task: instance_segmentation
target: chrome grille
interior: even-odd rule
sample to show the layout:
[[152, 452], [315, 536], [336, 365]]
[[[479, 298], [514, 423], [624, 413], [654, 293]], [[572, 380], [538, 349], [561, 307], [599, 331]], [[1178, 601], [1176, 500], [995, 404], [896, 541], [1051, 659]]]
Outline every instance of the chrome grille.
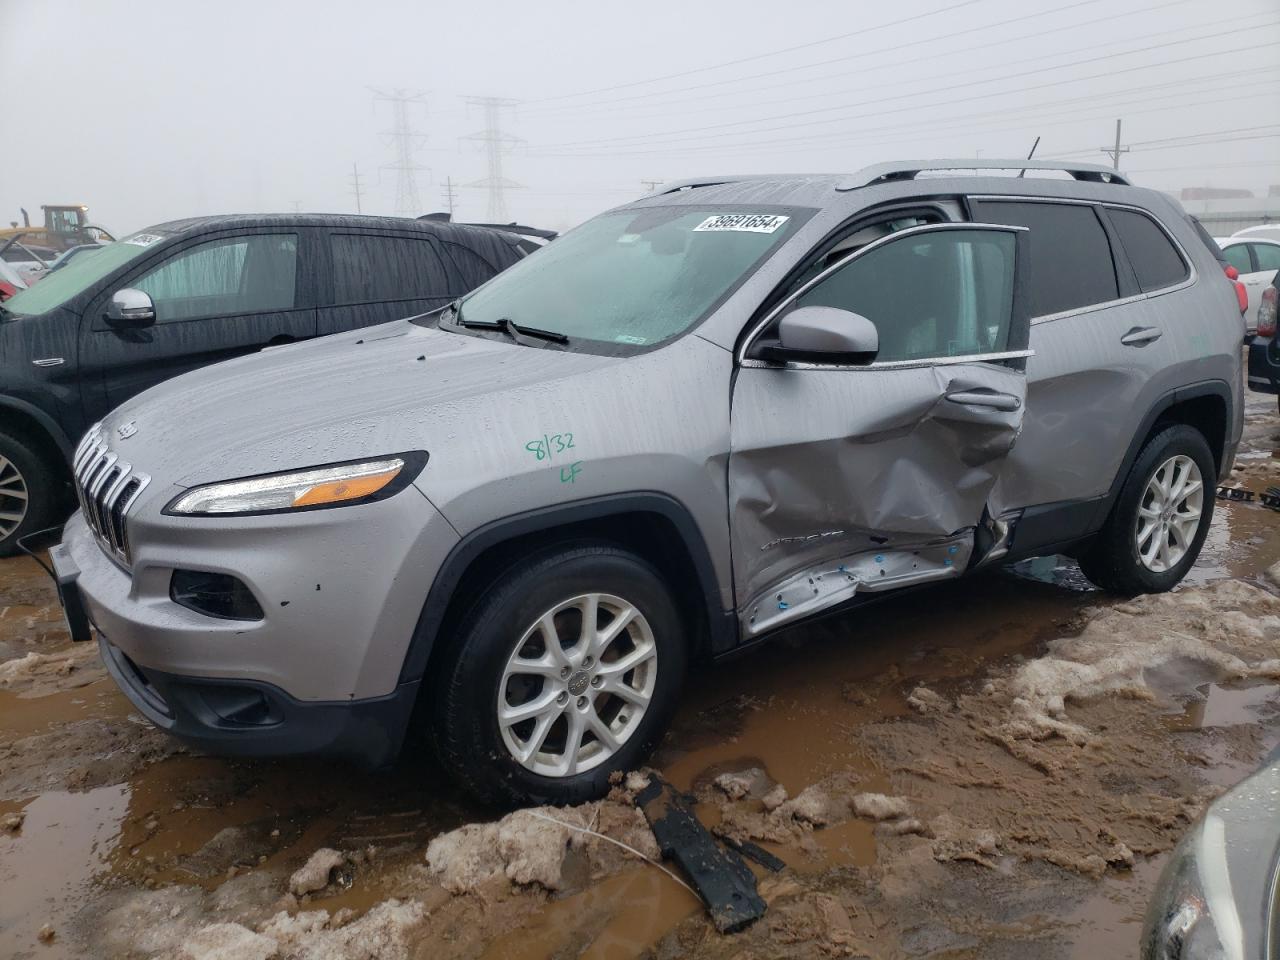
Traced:
[[84, 437], [77, 448], [73, 461], [76, 490], [81, 510], [102, 549], [112, 558], [127, 565], [131, 560], [125, 519], [129, 510], [149, 481], [149, 477], [136, 471], [109, 449], [102, 435], [101, 425], [95, 425]]

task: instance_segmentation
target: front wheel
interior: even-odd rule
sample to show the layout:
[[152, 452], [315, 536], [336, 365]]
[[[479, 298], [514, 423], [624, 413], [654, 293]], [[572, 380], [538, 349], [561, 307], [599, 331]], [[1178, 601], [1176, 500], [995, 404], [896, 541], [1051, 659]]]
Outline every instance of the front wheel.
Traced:
[[0, 557], [15, 555], [19, 552], [17, 542], [20, 538], [50, 526], [57, 512], [58, 478], [45, 461], [21, 439], [0, 432]]
[[439, 757], [464, 786], [487, 802], [576, 803], [605, 794], [611, 773], [640, 765], [666, 729], [688, 664], [686, 633], [670, 590], [655, 570], [641, 558], [613, 546], [574, 546], [539, 555], [508, 571], [464, 619], [454, 651], [437, 682], [432, 733]]
[[1207, 534], [1215, 501], [1214, 461], [1202, 433], [1186, 425], [1174, 425], [1163, 430], [1144, 445], [1101, 532], [1092, 546], [1079, 557], [1082, 570], [1091, 581], [1109, 591], [1125, 595], [1167, 591], [1177, 584], [1194, 564]]

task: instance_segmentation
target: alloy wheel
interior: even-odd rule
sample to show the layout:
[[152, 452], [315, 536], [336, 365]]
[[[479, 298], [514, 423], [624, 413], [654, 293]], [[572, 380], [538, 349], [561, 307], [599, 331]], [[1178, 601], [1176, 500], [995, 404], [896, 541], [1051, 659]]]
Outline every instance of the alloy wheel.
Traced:
[[29, 493], [24, 476], [11, 461], [0, 454], [0, 540], [7, 538], [16, 531], [26, 515], [29, 501]]
[[497, 713], [502, 739], [513, 759], [529, 770], [543, 776], [565, 778], [593, 768], [611, 758], [636, 731], [649, 707], [657, 683], [657, 646], [649, 622], [635, 606], [615, 595], [593, 593], [570, 598], [545, 611], [525, 630], [509, 656], [498, 691]]
[[1134, 530], [1136, 551], [1143, 565], [1155, 573], [1163, 573], [1176, 566], [1187, 554], [1196, 535], [1203, 512], [1205, 491], [1201, 472], [1194, 460], [1184, 455], [1178, 455], [1165, 460], [1152, 474], [1140, 500]]

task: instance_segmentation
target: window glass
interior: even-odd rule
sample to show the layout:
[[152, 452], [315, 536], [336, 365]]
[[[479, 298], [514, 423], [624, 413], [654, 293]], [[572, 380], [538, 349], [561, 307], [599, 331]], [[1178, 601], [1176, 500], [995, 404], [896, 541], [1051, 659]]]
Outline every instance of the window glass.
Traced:
[[564, 333], [571, 337], [623, 345], [646, 346], [674, 337], [694, 324], [768, 253], [778, 248], [802, 218], [794, 208], [785, 214], [748, 206], [730, 211], [675, 204], [601, 214], [514, 265], [462, 301], [462, 322], [495, 323], [507, 317], [518, 324]]
[[997, 223], [1024, 226], [1030, 229], [1028, 274], [1031, 316], [1036, 317], [1079, 309], [1118, 298], [1118, 285], [1109, 242], [1105, 231], [1092, 207], [1083, 205], [1035, 202], [981, 201], [975, 204], [976, 219]]
[[6, 312], [21, 316], [42, 314], [61, 306], [103, 280], [114, 271], [147, 254], [151, 244], [168, 238], [155, 234], [142, 234], [136, 243], [132, 238], [109, 244], [93, 254], [82, 254], [72, 259], [66, 266], [43, 277], [39, 283], [25, 290], [20, 291], [3, 305]]
[[1173, 243], [1165, 233], [1150, 217], [1135, 211], [1113, 208], [1108, 208], [1108, 213], [1130, 262], [1134, 268], [1141, 290], [1148, 292], [1179, 283], [1189, 275], [1188, 268]]
[[350, 234], [336, 234], [331, 237], [334, 262], [334, 301], [336, 305], [449, 297], [450, 291], [449, 277], [439, 256], [428, 239]]
[[449, 242], [442, 242], [443, 247], [457, 269], [458, 281], [452, 285], [453, 290], [460, 293], [472, 290], [484, 283], [498, 272], [490, 263], [472, 250], [462, 245]]
[[1241, 274], [1253, 272], [1253, 266], [1248, 251], [1248, 245], [1241, 243], [1223, 247], [1223, 254], [1227, 262]]
[[1015, 235], [1004, 231], [955, 229], [901, 237], [856, 258], [797, 299], [796, 306], [830, 306], [860, 314], [875, 323], [879, 337], [878, 361], [901, 361], [991, 353], [1007, 350], [1012, 313]]
[[1252, 245], [1256, 259], [1258, 271], [1280, 270], [1280, 245], [1256, 243]]
[[209, 241], [184, 250], [128, 285], [150, 294], [155, 306], [157, 323], [223, 315], [288, 310], [294, 308], [297, 260], [297, 237], [293, 234], [262, 234]]

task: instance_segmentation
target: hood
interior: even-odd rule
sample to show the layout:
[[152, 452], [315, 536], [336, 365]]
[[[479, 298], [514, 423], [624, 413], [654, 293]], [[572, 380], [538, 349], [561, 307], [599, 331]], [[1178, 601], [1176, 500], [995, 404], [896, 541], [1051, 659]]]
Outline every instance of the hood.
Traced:
[[[153, 477], [159, 490], [171, 484], [183, 486], [412, 450], [427, 450], [453, 437], [471, 421], [478, 407], [503, 406], [503, 394], [517, 407], [524, 391], [612, 364], [619, 359], [524, 346], [426, 328], [403, 320], [261, 352], [191, 372], [152, 388], [118, 408], [103, 420], [105, 437], [119, 455]], [[131, 423], [135, 431], [123, 439], [119, 428]]]

